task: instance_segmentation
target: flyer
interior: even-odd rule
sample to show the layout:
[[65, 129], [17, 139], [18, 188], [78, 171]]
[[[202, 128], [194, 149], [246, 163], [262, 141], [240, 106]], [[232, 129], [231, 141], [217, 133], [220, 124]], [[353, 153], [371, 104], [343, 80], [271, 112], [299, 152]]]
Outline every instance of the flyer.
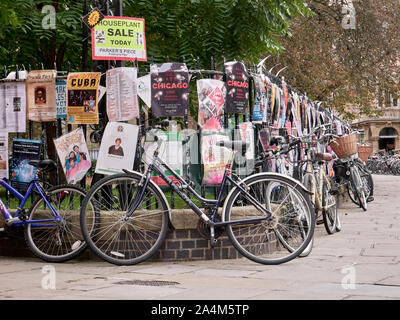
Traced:
[[149, 74], [138, 78], [137, 86], [138, 94], [138, 95], [146, 105], [150, 108], [151, 108], [151, 79], [150, 74]]
[[64, 81], [59, 81], [57, 82], [56, 83], [56, 95], [57, 113], [57, 117], [58, 119], [67, 118], [67, 83]]
[[7, 81], [0, 84], [0, 119], [2, 120], [0, 123], [0, 130], [5, 130], [9, 132], [26, 132], [26, 90], [24, 81]]
[[165, 63], [163, 64], [155, 64], [151, 65], [151, 93], [152, 97], [151, 104], [154, 116], [158, 117], [183, 116], [187, 113], [189, 105], [189, 74], [185, 63]]
[[197, 81], [197, 88], [199, 104], [198, 118], [198, 122], [202, 129], [203, 130], [216, 131], [220, 131], [223, 127], [223, 123], [222, 119], [223, 109], [225, 102], [226, 90], [224, 82], [218, 80], [208, 79], [202, 79]]
[[110, 16], [106, 16], [92, 28], [92, 60], [130, 60], [147, 61], [147, 54], [145, 32], [145, 20], [140, 18], [124, 17]]
[[97, 161], [95, 172], [100, 174], [109, 175], [118, 173], [122, 173], [124, 169], [132, 170], [134, 165], [139, 129], [139, 127], [135, 125], [125, 123], [113, 122], [109, 122], [106, 127], [103, 136]]
[[81, 127], [56, 139], [54, 141], [58, 156], [62, 165], [67, 181], [67, 183], [75, 184], [84, 178], [87, 172], [91, 166], [91, 161], [85, 139], [83, 131]]
[[[159, 130], [156, 134], [158, 138], [163, 140], [159, 152], [159, 157], [165, 162], [169, 165], [169, 166], [178, 176], [183, 177], [183, 153], [182, 138], [180, 132], [175, 132], [173, 131], [167, 132]], [[145, 152], [143, 156], [146, 166], [146, 170], [148, 164], [151, 163], [157, 144], [152, 141], [147, 141], [144, 146]], [[162, 186], [168, 185], [157, 174], [153, 172], [151, 178], [157, 185]], [[176, 180], [168, 170], [164, 170], [164, 172], [172, 181]]]
[[221, 184], [225, 170], [225, 166], [232, 157], [232, 151], [227, 148], [223, 147], [217, 146], [217, 142], [222, 141], [229, 141], [229, 137], [225, 135], [217, 134], [210, 135], [203, 135], [201, 142], [201, 157], [204, 169], [203, 178], [202, 184], [212, 186]]
[[8, 132], [6, 131], [1, 131], [0, 129], [0, 179], [6, 178], [8, 179], [9, 177], [8, 162]]
[[254, 99], [253, 122], [255, 123], [259, 123], [266, 122], [267, 94], [266, 90], [265, 83], [262, 77], [258, 75], [254, 75], [254, 82], [255, 86], [254, 91]]
[[226, 80], [227, 90], [226, 105], [226, 109], [227, 113], [231, 113], [246, 114], [248, 109], [249, 91], [249, 78], [245, 67], [243, 63], [239, 62], [230, 62], [225, 64], [225, 70], [227, 78]]
[[11, 177], [11, 185], [15, 188], [21, 190], [26, 190], [33, 179], [34, 179], [38, 169], [28, 164], [30, 160], [40, 160], [41, 141], [39, 140], [13, 139], [12, 152]]
[[57, 116], [56, 99], [56, 70], [34, 70], [29, 72], [26, 80], [27, 110], [27, 116], [28, 120], [39, 122], [48, 122], [55, 121]]
[[131, 68], [123, 67], [121, 68], [115, 68], [107, 71], [106, 86], [107, 84], [107, 114], [110, 122], [123, 121], [128, 121], [139, 117], [139, 108], [137, 90], [137, 68]]
[[68, 122], [71, 124], [98, 124], [99, 121], [98, 106], [97, 102], [100, 78], [101, 74], [94, 72], [81, 72], [79, 73], [69, 73], [67, 81], [67, 112]]

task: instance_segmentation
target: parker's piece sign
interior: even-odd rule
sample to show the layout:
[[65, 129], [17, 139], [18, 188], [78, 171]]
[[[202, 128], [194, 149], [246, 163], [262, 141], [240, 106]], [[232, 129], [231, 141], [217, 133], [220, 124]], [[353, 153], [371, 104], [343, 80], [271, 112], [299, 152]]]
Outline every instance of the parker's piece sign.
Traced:
[[182, 63], [166, 63], [158, 65], [153, 64], [150, 71], [151, 77], [151, 93], [152, 97], [151, 104], [155, 117], [166, 116], [184, 116], [187, 111], [189, 104], [189, 73], [186, 64]]
[[81, 72], [83, 73], [71, 73], [68, 75], [67, 86], [67, 112], [68, 122], [72, 124], [97, 124], [99, 120], [99, 117], [97, 105], [98, 92], [101, 73], [87, 73]]
[[147, 61], [147, 55], [145, 35], [145, 23], [144, 19], [136, 18], [107, 16], [92, 28], [92, 56], [93, 60], [130, 60]]

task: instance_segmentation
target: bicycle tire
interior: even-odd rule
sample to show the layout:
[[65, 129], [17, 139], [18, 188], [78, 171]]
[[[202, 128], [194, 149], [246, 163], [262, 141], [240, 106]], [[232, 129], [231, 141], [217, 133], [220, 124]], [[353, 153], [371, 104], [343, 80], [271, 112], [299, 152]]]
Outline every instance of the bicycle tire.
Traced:
[[123, 173], [108, 176], [98, 181], [89, 191], [82, 205], [80, 217], [83, 236], [91, 249], [97, 256], [110, 263], [117, 265], [132, 265], [140, 263], [152, 257], [162, 245], [167, 233], [169, 222], [169, 207], [162, 193], [150, 183], [146, 188], [144, 197], [140, 207], [129, 219], [124, 219], [127, 210], [142, 188], [138, 186], [143, 176], [137, 173]]
[[[322, 200], [323, 206], [322, 215], [325, 228], [327, 232], [327, 233], [331, 235], [335, 233], [336, 229], [337, 217], [338, 213], [337, 202], [337, 195], [332, 195], [328, 189], [327, 183], [323, 181], [322, 190]], [[332, 200], [332, 204], [328, 203]], [[328, 208], [327, 210], [327, 206], [331, 206]]]
[[[363, 181], [362, 183], [357, 167], [350, 167], [350, 172], [352, 187], [355, 196], [354, 199], [357, 200], [358, 198], [358, 203], [359, 207], [363, 209], [365, 211], [367, 211], [367, 202], [365, 194], [364, 189], [362, 186]], [[360, 188], [357, 186], [361, 186]]]
[[[80, 255], [87, 247], [87, 245], [81, 233], [79, 215], [81, 204], [86, 194], [86, 190], [74, 185], [59, 185], [46, 190], [47, 201], [51, 197], [50, 201], [60, 215], [63, 219], [59, 222], [40, 222], [41, 226], [35, 223], [24, 224], [24, 235], [26, 243], [34, 255], [47, 262], [64, 262], [72, 259]], [[43, 215], [48, 215], [48, 219], [53, 219], [54, 217], [50, 210], [46, 213], [44, 212], [47, 208], [42, 197], [39, 197], [32, 205], [28, 213], [28, 220], [33, 220], [44, 219]], [[79, 199], [72, 196], [73, 193], [78, 193]], [[55, 195], [59, 194], [60, 198]]]
[[[266, 187], [271, 182], [280, 185], [279, 193], [285, 197], [274, 210], [273, 217], [270, 221], [264, 221], [250, 225], [245, 223], [241, 225], [226, 225], [226, 232], [233, 245], [241, 255], [255, 262], [268, 265], [275, 265], [287, 262], [299, 256], [312, 240], [315, 226], [315, 216], [313, 212], [313, 207], [307, 194], [298, 183], [282, 175], [262, 173], [252, 176], [241, 182], [251, 191], [245, 193], [236, 186], [229, 194], [224, 205], [223, 212], [224, 221], [230, 222], [249, 217], [266, 216], [249, 201], [249, 194], [265, 207], [272, 196], [265, 193]], [[245, 205], [245, 208], [241, 209], [239, 205]], [[290, 192], [285, 196], [285, 190]], [[286, 238], [282, 244], [282, 237]], [[263, 198], [256, 199], [258, 195]], [[295, 199], [299, 203], [294, 203]], [[250, 203], [253, 207], [248, 207]], [[294, 235], [295, 231], [299, 235]]]

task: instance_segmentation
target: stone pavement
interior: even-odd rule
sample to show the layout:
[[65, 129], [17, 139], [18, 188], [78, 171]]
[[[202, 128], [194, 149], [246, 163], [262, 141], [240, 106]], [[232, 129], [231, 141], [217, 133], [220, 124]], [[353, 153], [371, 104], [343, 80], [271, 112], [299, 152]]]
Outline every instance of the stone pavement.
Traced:
[[310, 256], [296, 259], [280, 266], [262, 266], [246, 259], [234, 260], [203, 261], [171, 263], [159, 262], [144, 263], [136, 266], [118, 267], [99, 260], [76, 260], [61, 264], [48, 264], [37, 259], [0, 257], [0, 299], [110, 299], [203, 300], [209, 299], [222, 300], [311, 299], [400, 299], [400, 199], [398, 191], [400, 187], [400, 177], [382, 176], [374, 176], [375, 184], [375, 201], [369, 204], [368, 212], [364, 212], [350, 202], [341, 203], [340, 213], [343, 227], [342, 232], [329, 236], [322, 225], [317, 226], [314, 248]]

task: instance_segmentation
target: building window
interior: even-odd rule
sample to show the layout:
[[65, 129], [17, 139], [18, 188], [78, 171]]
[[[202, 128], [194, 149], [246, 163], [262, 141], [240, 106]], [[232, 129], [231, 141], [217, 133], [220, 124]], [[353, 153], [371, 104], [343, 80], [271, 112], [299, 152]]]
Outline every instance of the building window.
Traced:
[[397, 108], [398, 106], [398, 99], [396, 96], [394, 99], [393, 97], [392, 107]]

